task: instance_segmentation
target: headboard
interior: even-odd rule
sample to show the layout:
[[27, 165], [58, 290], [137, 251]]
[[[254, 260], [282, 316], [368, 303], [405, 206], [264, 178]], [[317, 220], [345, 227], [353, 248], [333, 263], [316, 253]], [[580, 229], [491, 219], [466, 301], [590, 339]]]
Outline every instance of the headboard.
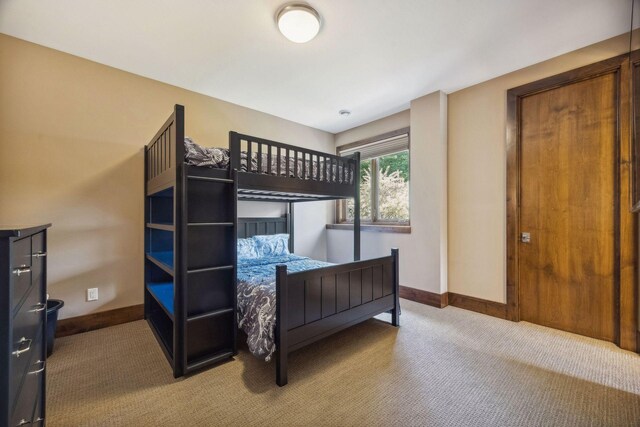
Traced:
[[294, 252], [293, 239], [293, 234], [290, 230], [292, 229], [288, 214], [280, 217], [239, 218], [238, 219], [238, 229], [237, 238], [248, 238], [257, 235], [269, 235], [285, 233], [290, 234], [289, 243], [289, 250], [292, 254]]

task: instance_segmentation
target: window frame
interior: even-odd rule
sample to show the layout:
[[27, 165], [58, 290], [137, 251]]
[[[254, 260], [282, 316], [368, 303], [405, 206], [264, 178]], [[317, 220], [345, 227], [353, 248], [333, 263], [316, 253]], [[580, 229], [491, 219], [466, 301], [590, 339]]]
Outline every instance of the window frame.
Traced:
[[[398, 221], [382, 220], [378, 219], [379, 191], [378, 182], [378, 164], [377, 157], [360, 159], [362, 161], [371, 160], [371, 176], [372, 180], [371, 199], [371, 219], [365, 219], [361, 217], [361, 224], [369, 226], [386, 226], [409, 227], [411, 224], [411, 208], [409, 199], [409, 217], [408, 221]], [[407, 134], [407, 150], [409, 154], [409, 189], [411, 186], [411, 142], [410, 127], [406, 127], [369, 138], [340, 146], [336, 148], [336, 154], [340, 155], [341, 151], [351, 150], [381, 141], [387, 139]], [[349, 225], [354, 222], [347, 219], [347, 205], [346, 200], [337, 200], [335, 207], [336, 224], [341, 225]], [[390, 155], [398, 152], [391, 152], [384, 155]]]

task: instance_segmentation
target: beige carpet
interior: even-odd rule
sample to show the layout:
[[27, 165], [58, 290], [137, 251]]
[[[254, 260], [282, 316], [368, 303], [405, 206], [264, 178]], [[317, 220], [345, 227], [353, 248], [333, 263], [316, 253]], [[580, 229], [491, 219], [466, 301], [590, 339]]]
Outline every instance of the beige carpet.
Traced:
[[291, 355], [289, 385], [279, 389], [274, 382], [274, 366], [257, 360], [243, 349], [237, 359], [187, 378], [174, 380], [164, 357], [146, 323], [141, 321], [57, 340], [56, 349], [48, 363], [48, 426], [106, 425], [121, 426], [293, 425], [512, 426], [640, 426], [640, 356], [618, 349], [614, 345], [522, 322], [518, 324], [450, 307], [441, 310], [403, 300], [402, 328], [397, 329], [379, 320], [371, 320]]

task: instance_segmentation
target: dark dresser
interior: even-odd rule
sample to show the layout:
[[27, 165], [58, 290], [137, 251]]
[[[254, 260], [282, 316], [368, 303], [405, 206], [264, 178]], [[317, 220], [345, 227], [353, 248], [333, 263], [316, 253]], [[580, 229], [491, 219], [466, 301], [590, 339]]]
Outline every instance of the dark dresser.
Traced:
[[11, 227], [0, 226], [0, 402], [0, 426], [41, 426], [45, 424], [46, 325], [46, 289], [47, 229], [50, 224], [35, 226]]

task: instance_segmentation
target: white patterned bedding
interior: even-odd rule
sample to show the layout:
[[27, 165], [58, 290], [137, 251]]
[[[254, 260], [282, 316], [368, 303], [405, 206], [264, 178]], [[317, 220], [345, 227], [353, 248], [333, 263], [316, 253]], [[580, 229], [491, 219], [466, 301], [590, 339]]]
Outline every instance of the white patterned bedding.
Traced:
[[238, 264], [237, 302], [238, 306], [238, 320], [239, 326], [247, 335], [247, 342], [249, 349], [255, 356], [269, 361], [276, 348], [275, 343], [276, 286], [275, 273], [277, 265], [286, 264], [289, 272], [297, 272], [329, 266], [333, 264], [290, 254], [283, 255], [248, 259], [239, 259]]

